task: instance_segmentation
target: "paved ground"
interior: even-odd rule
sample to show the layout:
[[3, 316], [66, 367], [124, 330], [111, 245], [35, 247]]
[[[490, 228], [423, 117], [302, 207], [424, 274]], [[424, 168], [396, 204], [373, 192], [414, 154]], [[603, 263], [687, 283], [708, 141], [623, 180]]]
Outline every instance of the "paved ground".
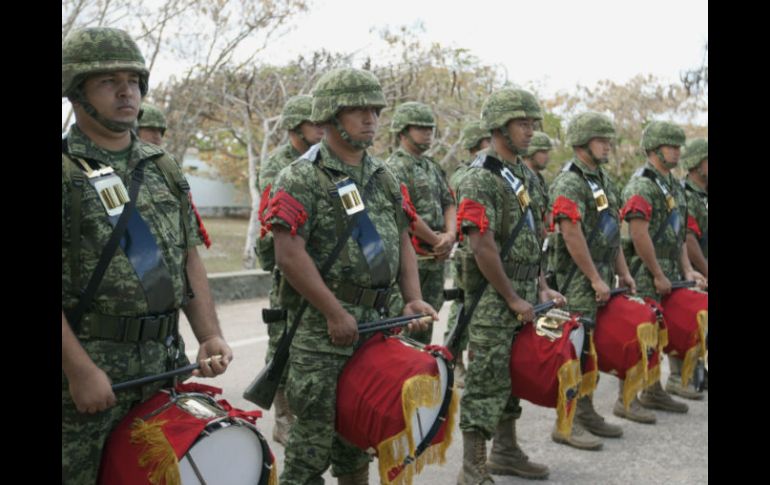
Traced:
[[[703, 402], [687, 401], [691, 409], [684, 416], [656, 411], [658, 422], [652, 426], [633, 423], [613, 416], [611, 412], [617, 393], [617, 378], [602, 373], [595, 400], [596, 409], [611, 422], [624, 426], [624, 437], [605, 441], [603, 450], [597, 452], [581, 451], [553, 442], [549, 436], [555, 420], [555, 410], [541, 407], [522, 400], [524, 411], [518, 427], [519, 443], [531, 459], [549, 465], [550, 471], [549, 484], [702, 484], [708, 482], [708, 396]], [[263, 366], [267, 345], [266, 326], [261, 323], [260, 312], [267, 304], [266, 298], [219, 305], [218, 312], [226, 336], [235, 353], [235, 359], [227, 373], [215, 379], [201, 380], [224, 389], [223, 397], [236, 407], [249, 410], [257, 406], [241, 398], [243, 390]], [[415, 484], [446, 485], [455, 483], [462, 459], [462, 436], [457, 427], [453, 432], [453, 443], [447, 451], [447, 464], [428, 466], [415, 480]], [[278, 459], [279, 471], [283, 466], [283, 447], [272, 441], [273, 412], [265, 412], [258, 425]], [[448, 311], [448, 303], [441, 310], [441, 320], [434, 328], [434, 342], [442, 342]], [[196, 342], [185, 320], [181, 327], [191, 358], [198, 352]], [[511, 477], [495, 477], [495, 483], [505, 484], [533, 482]], [[370, 465], [370, 484], [379, 483], [376, 464]], [[330, 484], [336, 482], [328, 471], [325, 476]], [[664, 364], [664, 380], [668, 374], [668, 365]]]

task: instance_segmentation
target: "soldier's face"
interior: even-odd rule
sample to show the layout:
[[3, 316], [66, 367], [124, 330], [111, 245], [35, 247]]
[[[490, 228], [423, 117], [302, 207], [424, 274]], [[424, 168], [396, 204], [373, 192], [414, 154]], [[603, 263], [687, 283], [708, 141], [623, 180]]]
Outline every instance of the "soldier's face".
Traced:
[[320, 125], [315, 124], [308, 121], [305, 121], [300, 124], [299, 128], [302, 134], [311, 146], [320, 142], [324, 134], [323, 127]]
[[706, 183], [708, 180], [708, 157], [701, 162], [701, 163], [698, 169], [699, 174], [704, 180]]
[[521, 118], [512, 120], [507, 124], [506, 128], [513, 143], [518, 149], [526, 150], [529, 146], [534, 133], [535, 120], [531, 118]]
[[607, 163], [610, 152], [611, 147], [611, 143], [609, 138], [600, 137], [596, 137], [591, 139], [588, 145], [595, 158], [599, 159], [603, 163]]
[[408, 129], [408, 133], [415, 142], [419, 144], [431, 144], [433, 139], [433, 134], [434, 132], [433, 127], [411, 126]]
[[137, 135], [140, 139], [146, 142], [161, 146], [163, 138], [162, 130], [157, 128], [142, 127], [138, 129]]
[[676, 166], [679, 162], [680, 157], [681, 153], [681, 149], [679, 146], [667, 145], [662, 145], [660, 148], [662, 154], [665, 160], [661, 160], [667, 167], [672, 168]]
[[477, 151], [478, 150], [483, 150], [489, 147], [491, 142], [491, 138], [485, 138], [480, 141]]
[[346, 107], [341, 110], [338, 115], [339, 121], [343, 128], [350, 136], [355, 141], [365, 141], [369, 142], [373, 140], [378, 126], [379, 118], [380, 108], [368, 107]]
[[535, 152], [531, 158], [534, 166], [538, 170], [544, 170], [550, 160], [549, 156], [549, 152], [546, 150], [542, 150]]
[[140, 83], [140, 77], [136, 72], [128, 71], [119, 71], [103, 74], [97, 74], [89, 77], [84, 84], [84, 92], [87, 100], [97, 111], [104, 118], [114, 121], [130, 123], [137, 119], [141, 100]]

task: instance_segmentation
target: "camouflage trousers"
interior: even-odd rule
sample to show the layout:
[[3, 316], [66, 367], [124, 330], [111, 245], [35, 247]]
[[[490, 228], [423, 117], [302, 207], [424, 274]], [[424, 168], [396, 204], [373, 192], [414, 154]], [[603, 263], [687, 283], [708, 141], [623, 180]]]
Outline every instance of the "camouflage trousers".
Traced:
[[[419, 278], [422, 296], [422, 299], [428, 303], [439, 313], [444, 301], [443, 293], [445, 277], [444, 276], [444, 270], [445, 266], [443, 261], [419, 261]], [[405, 335], [424, 344], [430, 344], [432, 339], [433, 327], [433, 323], [429, 323], [427, 331], [406, 332]]]
[[[275, 353], [278, 344], [287, 326], [287, 320], [282, 320], [267, 324], [268, 328], [268, 348], [265, 360], [266, 365], [270, 361]], [[272, 284], [269, 295], [270, 308], [276, 309], [281, 307], [279, 300], [279, 295], [280, 275], [276, 267], [273, 272]], [[285, 370], [281, 379], [280, 386], [285, 386], [289, 370]]]
[[[465, 389], [461, 400], [460, 427], [462, 431], [480, 431], [487, 439], [491, 439], [499, 422], [508, 418], [517, 419], [522, 415], [519, 400], [511, 394], [510, 359], [512, 343], [521, 325], [497, 291], [491, 285], [486, 288], [472, 317], [469, 329], [469, 356], [465, 380]], [[514, 289], [518, 295], [531, 303], [536, 303], [536, 283], [532, 282], [514, 282]]]
[[[449, 315], [447, 324], [447, 328], [444, 334], [444, 342], [449, 334], [454, 328], [457, 322], [457, 318], [459, 305], [456, 300], [451, 302]], [[462, 280], [458, 266], [454, 260], [451, 265], [452, 280], [453, 280], [455, 288], [462, 288]], [[467, 348], [469, 339], [467, 328], [466, 330], [460, 338], [460, 349], [463, 350]], [[465, 302], [469, 303], [470, 295], [465, 295]]]
[[287, 387], [287, 395], [290, 407], [297, 418], [291, 429], [288, 444], [286, 448], [284, 468], [280, 478], [280, 484], [287, 485], [324, 484], [322, 476], [331, 463], [333, 476], [337, 476], [351, 473], [371, 461], [369, 455], [340, 438], [335, 431], [337, 382], [339, 374], [350, 357], [336, 354], [313, 352], [292, 347], [290, 357]]
[[[107, 410], [94, 414], [79, 413], [76, 408], [70, 394], [68, 381], [62, 372], [62, 471], [63, 483], [69, 485], [94, 485], [97, 480], [103, 448], [110, 433], [133, 406], [151, 397], [166, 384], [162, 382], [149, 384], [139, 389], [129, 389], [116, 393], [117, 404]], [[96, 365], [107, 373], [114, 383], [120, 382], [162, 372], [167, 370], [167, 352], [164, 346], [157, 342], [133, 343], [122, 343], [104, 340], [80, 341], [84, 348]], [[183, 344], [180, 348], [180, 366], [187, 365]]]

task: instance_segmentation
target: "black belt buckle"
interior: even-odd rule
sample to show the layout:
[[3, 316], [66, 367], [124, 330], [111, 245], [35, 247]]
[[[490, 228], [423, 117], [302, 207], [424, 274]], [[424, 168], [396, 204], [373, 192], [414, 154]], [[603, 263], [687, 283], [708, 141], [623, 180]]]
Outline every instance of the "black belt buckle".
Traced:
[[381, 311], [387, 308], [389, 299], [391, 292], [390, 288], [377, 291], [373, 308], [379, 311]]
[[155, 340], [159, 337], [162, 316], [148, 316], [146, 317], [140, 317], [139, 319], [141, 323], [140, 335], [139, 340], [143, 342], [148, 341]]

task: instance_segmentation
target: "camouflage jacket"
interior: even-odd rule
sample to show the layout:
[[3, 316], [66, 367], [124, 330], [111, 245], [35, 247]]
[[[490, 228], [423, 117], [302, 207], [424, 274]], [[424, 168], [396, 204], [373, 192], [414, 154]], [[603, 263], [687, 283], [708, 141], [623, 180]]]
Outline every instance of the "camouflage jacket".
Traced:
[[457, 168], [450, 178], [448, 184], [452, 192], [456, 195], [459, 184], [464, 175], [468, 171], [470, 164], [473, 160], [469, 161], [462, 162]]
[[[620, 204], [620, 192], [607, 172], [601, 167], [591, 171], [580, 159], [572, 158], [564, 167], [554, 180], [550, 189], [550, 210], [553, 215], [554, 225], [565, 219], [575, 222], [580, 221], [581, 229], [587, 242], [599, 222], [600, 213], [593, 191], [589, 185], [588, 179], [603, 190], [608, 202], [607, 214], [612, 220], [612, 230], [604, 231], [598, 229], [589, 249], [595, 264], [606, 263], [610, 269], [614, 268], [616, 252], [620, 245], [620, 222], [619, 218]], [[554, 239], [554, 269], [561, 281], [574, 265], [561, 233], [557, 232]]]
[[[271, 152], [260, 171], [258, 185], [260, 197], [268, 198], [269, 189], [265, 195], [265, 191], [273, 184], [279, 172], [301, 156], [301, 154], [288, 142], [281, 145]], [[271, 232], [262, 232], [256, 243], [256, 252], [261, 268], [267, 271], [272, 271], [275, 266], [275, 259], [273, 247], [273, 240]], [[267, 200], [261, 200], [260, 207], [260, 217], [262, 216], [262, 212], [266, 207]], [[259, 222], [263, 223], [261, 217]]]
[[533, 213], [537, 227], [538, 237], [546, 233], [545, 218], [549, 205], [548, 187], [541, 173], [531, 169], [524, 163], [525, 168], [530, 172], [529, 182], [527, 187], [531, 198], [539, 209], [538, 213]]
[[[649, 222], [649, 234], [654, 243], [656, 257], [668, 279], [679, 279], [679, 259], [686, 234], [685, 227], [687, 216], [687, 206], [684, 190], [671, 173], [664, 177], [649, 161], [644, 166], [635, 172], [625, 187], [622, 194], [623, 206], [621, 213], [621, 219], [628, 221], [635, 218], [643, 218]], [[667, 199], [656, 181], [644, 175], [645, 172], [657, 178], [669, 193], [672, 201], [679, 213], [678, 232], [669, 224], [663, 228], [669, 218]], [[630, 240], [626, 239], [623, 243], [628, 264], [632, 271], [639, 259]], [[653, 240], [659, 230], [663, 231], [657, 242]], [[643, 270], [649, 276], [649, 271]], [[641, 272], [636, 274], [641, 276]]]
[[[305, 159], [300, 159], [281, 171], [271, 191], [268, 224], [284, 226], [306, 240], [306, 251], [319, 269], [336, 245], [338, 237], [337, 203], [327, 191], [315, 163]], [[397, 180], [384, 163], [366, 154], [360, 167], [351, 166], [341, 161], [331, 150], [325, 140], [316, 146], [318, 159], [316, 163], [338, 177], [346, 176], [354, 181], [362, 196], [367, 183], [375, 176], [365, 204], [369, 217], [381, 238], [393, 281], [390, 286], [397, 292], [396, 282], [400, 263], [400, 236], [407, 227], [407, 219], [402, 207], [402, 200]], [[371, 277], [366, 260], [357, 242], [351, 237], [347, 240], [345, 248], [327, 273], [322, 276], [327, 285], [342, 281], [366, 288], [372, 288]], [[310, 305], [304, 315], [292, 345], [305, 350], [350, 355], [354, 347], [336, 347], [331, 344], [327, 330], [325, 317]], [[341, 302], [342, 306], [360, 321], [377, 318], [377, 312], [372, 309]], [[299, 303], [298, 295], [289, 288], [281, 294], [282, 303], [289, 311], [289, 323]], [[280, 200], [286, 206], [290, 205], [296, 209], [288, 213], [280, 209]], [[346, 216], [341, 225], [347, 225], [348, 220]]]
[[703, 252], [704, 257], [708, 258], [708, 193], [702, 189], [688, 178], [683, 181], [687, 202], [688, 213], [687, 228], [688, 232], [694, 235], [698, 241]]
[[435, 231], [443, 232], [445, 227], [444, 214], [445, 209], [454, 203], [454, 199], [449, 189], [443, 169], [428, 157], [415, 157], [400, 146], [387, 160], [388, 166], [402, 183], [406, 185], [417, 214], [422, 218], [429, 227]]
[[[203, 243], [192, 207], [187, 214], [182, 214], [180, 202], [168, 186], [166, 179], [154, 160], [167, 155], [161, 148], [141, 141], [132, 133], [132, 144], [128, 156], [119, 160], [111, 153], [97, 146], [73, 124], [67, 136], [68, 155], [97, 161], [112, 167], [129, 188], [132, 171], [141, 160], [149, 159], [144, 168], [144, 181], [140, 189], [136, 206], [159, 246], [173, 283], [175, 303], [177, 308], [183, 304], [185, 288], [185, 268], [188, 249]], [[81, 291], [86, 285], [113, 230], [99, 196], [87, 181], [82, 190], [81, 208], [80, 281], [76, 284], [72, 280], [70, 261], [71, 231], [72, 173], [79, 169], [71, 159], [63, 154], [62, 159], [62, 309], [72, 309], [76, 305]], [[93, 312], [118, 316], [138, 316], [148, 314], [145, 295], [135, 271], [124, 252], [118, 248], [106, 271], [92, 304]], [[188, 218], [187, 247], [184, 243], [182, 217]], [[175, 163], [170, 165], [178, 169]]]

